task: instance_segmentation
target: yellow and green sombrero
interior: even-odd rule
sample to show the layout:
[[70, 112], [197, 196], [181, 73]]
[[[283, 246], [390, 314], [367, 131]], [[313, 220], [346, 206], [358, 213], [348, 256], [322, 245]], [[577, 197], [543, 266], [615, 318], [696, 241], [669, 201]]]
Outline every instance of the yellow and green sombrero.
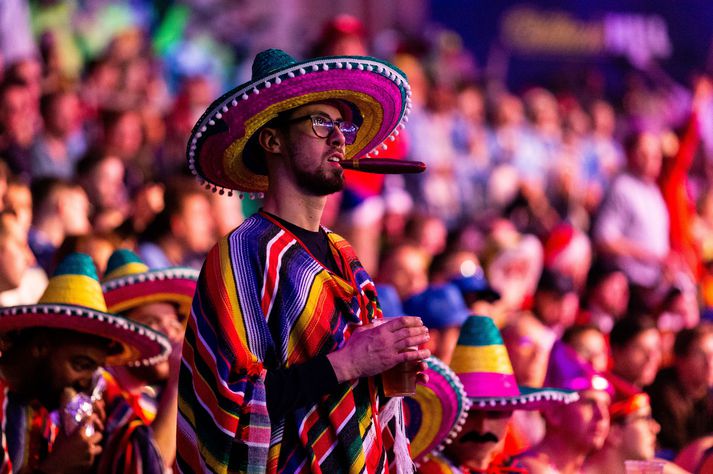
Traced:
[[267, 190], [268, 180], [264, 163], [246, 146], [254, 133], [281, 113], [309, 103], [330, 100], [348, 103], [353, 120], [360, 127], [355, 143], [346, 146], [345, 159], [377, 156], [399, 132], [411, 108], [410, 99], [411, 91], [404, 73], [389, 63], [372, 57], [352, 56], [321, 57], [299, 62], [282, 50], [268, 49], [258, 54], [253, 63], [251, 80], [231, 90], [212, 103], [195, 125], [187, 145], [187, 157], [190, 170], [206, 188], [223, 194], [227, 188], [229, 195], [234, 189], [241, 193], [261, 193]]
[[86, 254], [74, 253], [67, 256], [57, 267], [44, 293], [37, 304], [9, 307], [0, 309], [0, 333], [40, 327], [70, 330], [98, 336], [118, 343], [122, 349], [119, 353], [110, 355], [106, 361], [106, 365], [151, 365], [166, 359], [171, 349], [169, 340], [163, 335], [145, 326], [118, 315], [109, 313], [106, 304], [92, 259]]
[[178, 305], [178, 314], [181, 321], [186, 321], [189, 313], [199, 274], [197, 270], [185, 267], [175, 267], [160, 269], [150, 269], [140, 258], [137, 254], [128, 249], [118, 249], [110, 256], [102, 283], [102, 288], [108, 309], [114, 313], [121, 313], [145, 304], [160, 302], [170, 302]]

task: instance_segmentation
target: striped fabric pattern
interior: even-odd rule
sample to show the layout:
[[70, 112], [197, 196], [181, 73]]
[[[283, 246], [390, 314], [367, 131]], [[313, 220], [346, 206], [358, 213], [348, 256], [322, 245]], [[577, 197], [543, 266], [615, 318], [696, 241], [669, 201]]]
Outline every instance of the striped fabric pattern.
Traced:
[[48, 456], [59, 430], [58, 424], [54, 423], [47, 410], [37, 402], [28, 403], [20, 400], [18, 396], [9, 391], [3, 380], [0, 379], [0, 416], [2, 456], [0, 463], [0, 474], [7, 474], [25, 469], [30, 473]]
[[102, 443], [103, 449], [96, 471], [100, 474], [130, 474], [134, 473], [151, 474], [160, 474], [167, 472], [158, 448], [154, 443], [150, 425], [156, 414], [157, 398], [149, 396], [148, 392], [137, 394], [129, 393], [122, 388], [110, 372], [104, 371], [102, 374], [106, 383], [106, 388], [104, 394], [106, 417]]
[[391, 436], [379, 429], [377, 387], [374, 379], [365, 379], [343, 384], [315, 405], [301, 408], [281, 419], [271, 419], [266, 407], [265, 376], [267, 370], [292, 366], [340, 348], [357, 325], [381, 317], [374, 285], [347, 242], [336, 234], [328, 232], [333, 252], [345, 278], [333, 274], [312, 257], [299, 240], [267, 215], [259, 213], [246, 220], [241, 226], [219, 242], [209, 254], [200, 275], [185, 338], [179, 383], [178, 453], [177, 466], [181, 472], [256, 472], [375, 473], [388, 471], [385, 445]]

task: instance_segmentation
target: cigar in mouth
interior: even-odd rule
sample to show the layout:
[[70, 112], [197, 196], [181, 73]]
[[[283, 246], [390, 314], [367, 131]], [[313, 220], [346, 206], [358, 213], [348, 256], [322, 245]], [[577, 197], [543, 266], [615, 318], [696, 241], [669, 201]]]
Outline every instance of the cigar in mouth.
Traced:
[[365, 158], [361, 159], [340, 160], [339, 164], [345, 169], [355, 170], [363, 172], [383, 174], [410, 174], [423, 172], [426, 168], [425, 163], [418, 161], [413, 161], [390, 158]]

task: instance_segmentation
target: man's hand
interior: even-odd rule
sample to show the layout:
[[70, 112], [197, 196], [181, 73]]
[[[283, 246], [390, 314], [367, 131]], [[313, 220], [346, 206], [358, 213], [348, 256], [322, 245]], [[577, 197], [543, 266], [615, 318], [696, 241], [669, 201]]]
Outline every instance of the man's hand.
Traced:
[[[50, 454], [39, 467], [40, 471], [47, 474], [58, 473], [79, 473], [88, 472], [93, 465], [95, 459], [102, 451], [101, 443], [103, 427], [102, 422], [96, 414], [91, 414], [72, 434], [67, 436], [60, 434], [57, 439]], [[95, 431], [90, 437], [85, 434], [85, 429], [89, 423], [94, 423]]]
[[406, 350], [411, 347], [417, 347], [429, 340], [428, 330], [418, 317], [405, 316], [392, 319], [385, 323], [356, 330], [341, 349], [327, 355], [338, 381], [342, 382], [359, 378], [377, 375], [389, 369], [402, 362], [423, 360], [430, 356], [430, 350]]

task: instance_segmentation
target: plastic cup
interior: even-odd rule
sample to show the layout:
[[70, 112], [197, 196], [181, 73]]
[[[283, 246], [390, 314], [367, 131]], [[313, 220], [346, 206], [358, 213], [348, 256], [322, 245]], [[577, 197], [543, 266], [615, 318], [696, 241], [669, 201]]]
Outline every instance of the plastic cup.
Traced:
[[[382, 373], [382, 382], [384, 393], [387, 397], [397, 397], [414, 395], [416, 391], [416, 382], [419, 365], [418, 361], [409, 361], [400, 363]], [[415, 347], [406, 349], [412, 351], [419, 350]]]
[[[419, 361], [410, 361], [400, 363], [390, 369], [384, 371], [381, 375], [384, 395], [388, 397], [397, 397], [414, 395], [416, 391], [416, 382], [419, 365]], [[378, 319], [373, 321], [364, 327], [375, 327], [384, 323], [388, 322], [388, 319]], [[406, 349], [405, 351], [415, 351], [419, 349], [414, 346]]]
[[625, 460], [625, 472], [628, 474], [663, 474], [664, 470], [665, 462], [658, 460]]

